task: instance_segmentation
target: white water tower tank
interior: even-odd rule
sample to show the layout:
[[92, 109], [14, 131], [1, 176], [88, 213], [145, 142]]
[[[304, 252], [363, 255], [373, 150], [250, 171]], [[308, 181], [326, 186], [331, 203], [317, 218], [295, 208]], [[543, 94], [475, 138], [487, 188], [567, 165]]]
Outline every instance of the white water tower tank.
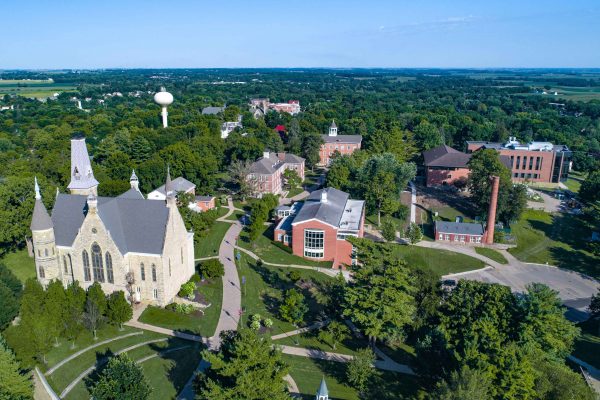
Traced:
[[162, 116], [163, 127], [166, 128], [168, 125], [168, 121], [167, 116], [168, 118], [167, 106], [173, 103], [174, 98], [172, 94], [166, 91], [164, 87], [162, 87], [161, 90], [154, 95], [154, 100], [157, 104], [161, 106], [162, 110], [161, 114]]

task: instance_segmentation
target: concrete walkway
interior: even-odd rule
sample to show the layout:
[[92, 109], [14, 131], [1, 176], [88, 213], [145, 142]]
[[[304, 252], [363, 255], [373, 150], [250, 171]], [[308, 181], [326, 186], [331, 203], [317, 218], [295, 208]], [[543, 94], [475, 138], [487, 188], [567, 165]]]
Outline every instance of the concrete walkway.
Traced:
[[[337, 353], [327, 352], [321, 350], [296, 347], [284, 345], [278, 345], [278, 346], [284, 354], [311, 358], [316, 359], [346, 363], [353, 360], [355, 356]], [[397, 363], [386, 356], [386, 359], [375, 361], [374, 366], [379, 369], [411, 375], [415, 375], [414, 371], [407, 365]]]
[[329, 322], [327, 319], [326, 321], [318, 322], [311, 325], [307, 327], [298, 329], [291, 331], [285, 332], [281, 334], [271, 336], [271, 340], [276, 340], [285, 338], [293, 336], [307, 332], [312, 330], [319, 329], [324, 326], [328, 324]]
[[417, 192], [416, 187], [413, 181], [410, 181], [409, 184], [411, 188], [411, 200], [410, 215], [410, 219], [411, 223], [416, 223], [416, 212], [417, 196]]
[[294, 380], [290, 374], [287, 375], [283, 377], [284, 381], [286, 381], [288, 387], [288, 391], [289, 391], [291, 396], [295, 398], [302, 398], [302, 395], [300, 395], [298, 386]]

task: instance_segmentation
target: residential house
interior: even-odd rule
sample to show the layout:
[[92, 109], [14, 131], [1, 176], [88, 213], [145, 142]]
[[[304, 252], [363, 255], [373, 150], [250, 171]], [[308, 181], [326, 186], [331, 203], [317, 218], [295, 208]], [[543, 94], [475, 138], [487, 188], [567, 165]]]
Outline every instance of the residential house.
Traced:
[[[175, 194], [180, 193], [180, 192], [195, 195], [196, 185], [182, 177], [179, 177], [171, 181], [172, 183], [171, 190], [173, 190]], [[166, 200], [166, 194], [165, 185], [163, 185], [148, 194], [147, 198], [151, 200]]]
[[458, 222], [436, 221], [434, 229], [435, 240], [437, 241], [452, 242], [458, 244], [480, 244], [484, 242], [485, 231], [481, 223], [468, 223]]

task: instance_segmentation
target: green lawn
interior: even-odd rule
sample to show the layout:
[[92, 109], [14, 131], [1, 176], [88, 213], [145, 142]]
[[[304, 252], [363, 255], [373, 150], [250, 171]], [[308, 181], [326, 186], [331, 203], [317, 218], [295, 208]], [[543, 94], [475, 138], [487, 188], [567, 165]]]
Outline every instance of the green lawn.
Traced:
[[597, 368], [600, 368], [600, 320], [589, 320], [578, 324], [582, 331], [581, 336], [575, 343], [575, 347], [572, 354], [576, 357], [588, 363]]
[[[140, 360], [144, 357], [159, 353], [157, 357], [144, 361], [140, 364], [152, 388], [150, 399], [174, 399], [184, 386], [198, 364], [200, 360], [200, 344], [175, 338], [166, 341], [150, 344], [133, 350], [126, 353], [134, 360]], [[78, 399], [89, 398], [89, 392], [86, 385], [92, 383], [84, 380], [75, 386], [65, 399]], [[91, 382], [95, 377], [95, 373], [90, 374]]]
[[365, 339], [358, 339], [353, 336], [349, 336], [346, 340], [336, 345], [336, 349], [333, 349], [330, 343], [320, 341], [317, 336], [318, 334], [318, 330], [307, 332], [303, 334], [288, 337], [274, 341], [275, 344], [293, 346], [319, 350], [329, 352], [351, 355], [355, 355], [357, 350], [368, 347], [368, 341]]
[[27, 249], [23, 249], [18, 251], [14, 252], [7, 253], [1, 260], [0, 258], [0, 263], [5, 264], [23, 283], [29, 278], [35, 278], [36, 276], [34, 259], [27, 254]]
[[211, 306], [204, 309], [204, 316], [199, 313], [184, 314], [154, 306], [148, 306], [139, 319], [141, 322], [166, 328], [200, 335], [206, 337], [214, 335], [219, 318], [222, 301], [222, 279], [219, 278], [208, 284], [201, 285], [198, 290], [204, 295]]
[[501, 264], [508, 264], [508, 262], [504, 256], [499, 252], [496, 250], [490, 248], [480, 247], [475, 247], [475, 251], [479, 254], [491, 259]]
[[291, 198], [303, 192], [305, 190], [301, 187], [297, 187], [290, 189], [286, 197], [287, 198]]
[[585, 240], [591, 237], [591, 231], [579, 216], [564, 214], [551, 214], [537, 210], [526, 210], [519, 221], [511, 226], [512, 232], [517, 241], [517, 247], [509, 249], [509, 252], [522, 261], [528, 262], [554, 265], [586, 274], [596, 278], [600, 277], [600, 258], [585, 250]]
[[302, 281], [313, 280], [315, 286], [322, 282], [333, 278], [317, 271], [274, 267], [264, 265], [259, 267], [253, 259], [242, 253], [241, 258], [237, 263], [241, 279], [246, 281], [242, 288], [242, 306], [245, 311], [242, 317], [242, 325], [246, 326], [251, 315], [258, 313], [264, 318], [271, 318], [274, 324], [268, 335], [278, 334], [296, 329], [292, 324], [279, 319], [278, 308], [284, 292], [288, 289], [294, 287], [303, 294], [309, 307], [309, 311], [305, 317], [305, 322], [309, 324], [315, 321], [321, 308], [314, 299], [307, 285], [301, 288], [294, 284], [288, 277], [289, 272], [294, 271], [299, 273]]
[[255, 253], [264, 261], [277, 264], [291, 264], [330, 268], [332, 264], [331, 262], [318, 262], [305, 259], [292, 254], [276, 246], [272, 243], [274, 226], [266, 226], [263, 232], [254, 242], [250, 242], [246, 231], [242, 232], [238, 241], [238, 246], [249, 250]]
[[426, 268], [441, 276], [447, 274], [467, 271], [484, 267], [484, 262], [469, 256], [445, 250], [433, 249], [414, 246], [402, 245], [392, 245], [394, 254], [406, 260], [407, 264], [412, 267], [419, 268]]
[[573, 170], [570, 174], [569, 172], [569, 177], [566, 182], [563, 183], [568, 187], [569, 190], [573, 192], [578, 193], [582, 182], [586, 179], [586, 174], [574, 171]]
[[228, 217], [225, 219], [232, 221], [238, 221], [241, 217], [245, 215], [245, 211], [240, 211], [236, 210]]
[[199, 238], [198, 242], [195, 245], [195, 257], [198, 258], [214, 256], [218, 256], [219, 248], [225, 234], [231, 225], [230, 223], [216, 221], [209, 231], [207, 235], [203, 237]]
[[[324, 377], [328, 388], [330, 399], [354, 400], [359, 398], [356, 390], [349, 386], [346, 380], [346, 364], [332, 361], [317, 360], [298, 356], [283, 355], [283, 359], [289, 366], [290, 374], [298, 386], [300, 392], [305, 400], [310, 400], [314, 399], [315, 394], [319, 387], [321, 379]], [[406, 375], [384, 371], [382, 371], [382, 379], [377, 389], [385, 393], [381, 398], [410, 398], [414, 398], [422, 388], [416, 378]], [[372, 392], [376, 388], [372, 388], [368, 391]]]

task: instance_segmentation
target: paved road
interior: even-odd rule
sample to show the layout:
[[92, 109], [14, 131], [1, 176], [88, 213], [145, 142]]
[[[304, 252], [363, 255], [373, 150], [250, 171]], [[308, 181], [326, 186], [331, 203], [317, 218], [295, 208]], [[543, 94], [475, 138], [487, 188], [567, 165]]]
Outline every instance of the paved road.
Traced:
[[555, 198], [543, 192], [536, 190], [532, 190], [536, 193], [540, 195], [543, 200], [543, 202], [528, 201], [528, 208], [543, 210], [550, 213], [559, 212], [561, 204], [561, 200]]

